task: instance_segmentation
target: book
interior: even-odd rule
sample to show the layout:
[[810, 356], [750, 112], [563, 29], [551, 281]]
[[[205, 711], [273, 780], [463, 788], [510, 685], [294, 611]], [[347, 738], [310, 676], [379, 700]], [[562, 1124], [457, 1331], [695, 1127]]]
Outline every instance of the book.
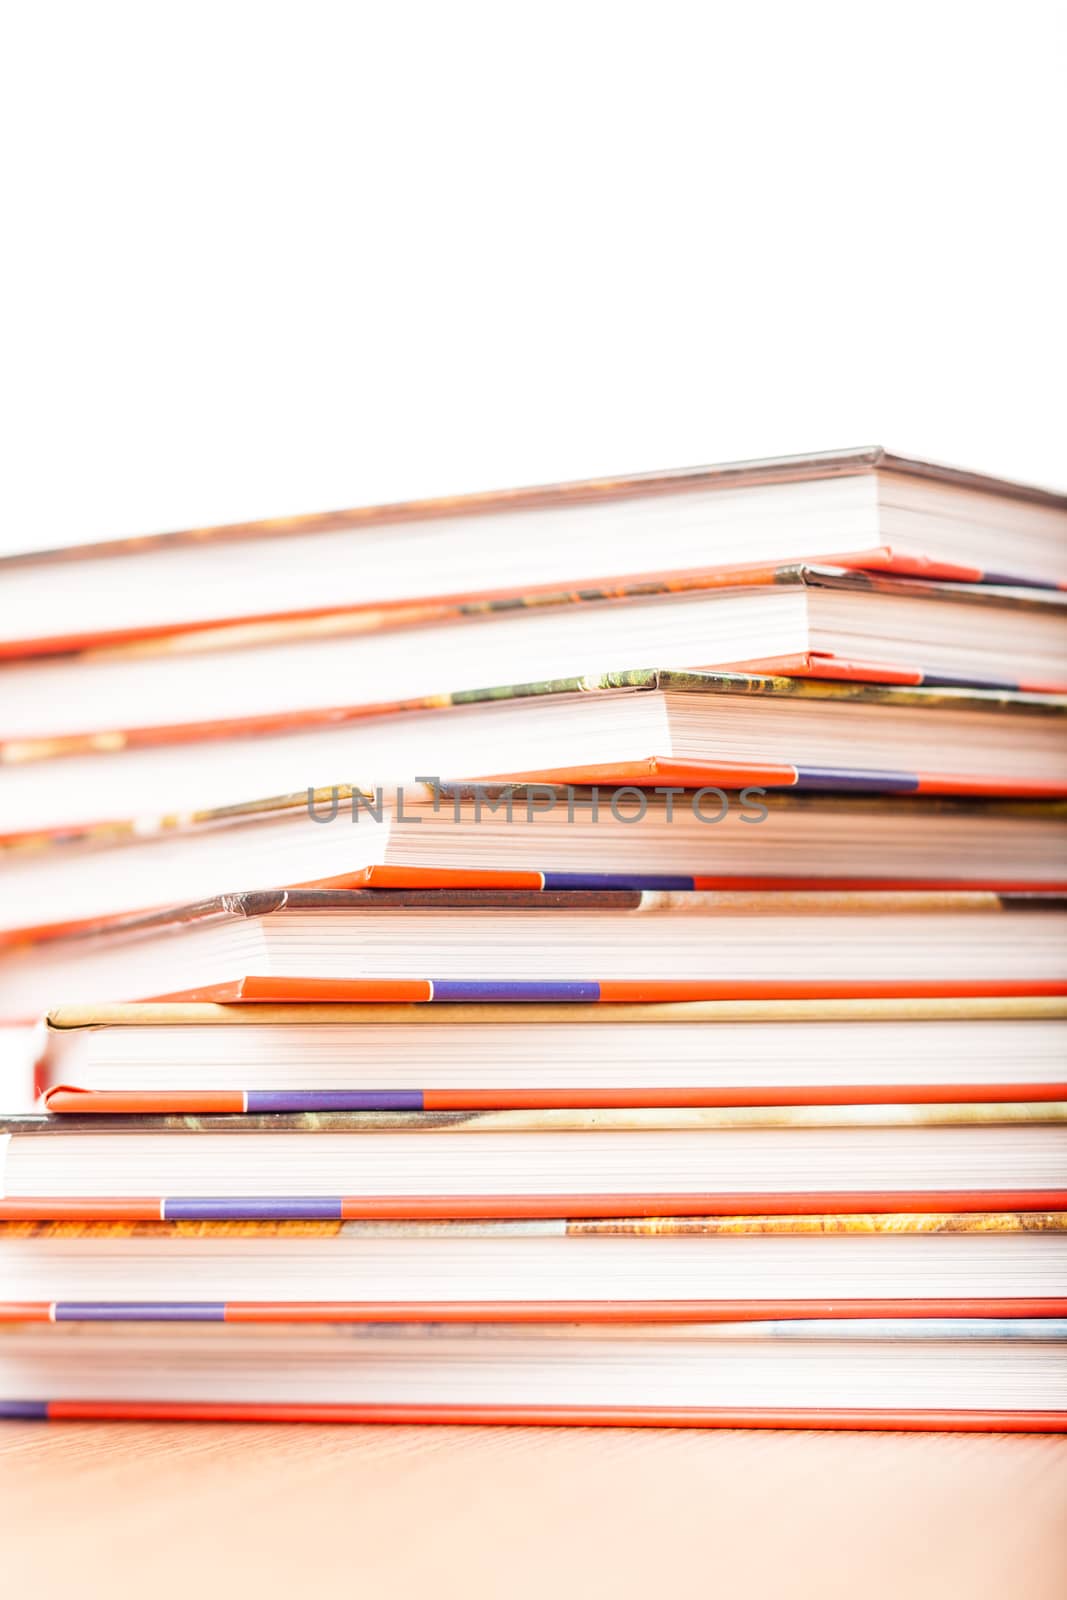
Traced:
[[746, 579], [694, 574], [611, 588], [527, 595], [482, 606], [455, 604], [427, 612], [356, 612], [251, 629], [245, 626], [171, 636], [146, 644], [6, 665], [0, 746], [91, 736], [99, 742], [142, 728], [161, 741], [169, 728], [317, 713], [335, 703], [340, 684], [350, 705], [373, 705], [386, 685], [394, 704], [482, 689], [486, 684], [548, 682], [643, 668], [687, 669], [722, 667], [772, 674], [919, 685], [1057, 692], [1067, 690], [1067, 593], [926, 582], [826, 567], [800, 566], [758, 571]]
[[900, 1337], [847, 1337], [778, 1340], [692, 1325], [655, 1327], [443, 1325], [213, 1327], [194, 1324], [99, 1326], [30, 1324], [0, 1329], [0, 1415], [30, 1419], [119, 1418], [622, 1425], [627, 1426], [812, 1427], [1059, 1432], [1067, 1430], [1067, 1382], [1062, 1339]]
[[[375, 774], [369, 792], [411, 783], [468, 781], [741, 788], [752, 786], [855, 792], [1063, 796], [1067, 791], [1067, 763], [1062, 732], [1067, 696], [832, 681], [725, 672], [644, 669], [451, 691], [406, 701], [384, 698], [360, 705], [342, 699], [311, 712], [290, 713], [12, 741], [0, 746], [0, 764], [9, 767], [0, 832], [15, 836], [133, 820], [141, 832], [156, 819], [247, 807], [263, 811], [310, 790], [352, 785], [361, 772]], [[231, 773], [220, 772], [219, 742], [246, 741]]]
[[863, 1107], [863, 1123], [820, 1107], [815, 1126], [801, 1126], [800, 1107], [766, 1120], [773, 1125], [731, 1127], [723, 1109], [510, 1113], [309, 1113], [288, 1117], [81, 1117], [40, 1115], [0, 1120], [0, 1220], [84, 1218], [144, 1220], [538, 1217], [861, 1211], [1056, 1210], [1067, 1207], [1063, 1178], [1067, 1149], [1063, 1102], [973, 1107], [965, 1115], [936, 1105], [904, 1117], [896, 1107]]
[[1067, 1101], [1067, 999], [976, 999], [954, 1000], [692, 1002], [669, 1005], [519, 1006], [230, 1005], [175, 1003], [61, 1009], [50, 1016], [37, 1080], [45, 1107], [54, 1113], [297, 1113], [305, 1111], [447, 1111], [706, 1106], [734, 1107]]
[[[970, 796], [831, 794], [813, 791], [678, 789], [664, 777], [660, 790], [528, 785], [367, 792], [337, 788], [268, 805], [80, 830], [70, 837], [25, 839], [0, 850], [0, 945], [22, 945], [54, 933], [102, 925], [159, 907], [284, 886], [425, 888], [712, 890], [774, 888], [1055, 890], [1067, 886], [1067, 807], [1062, 800], [988, 800]], [[80, 994], [55, 994], [47, 1001], [130, 998], [112, 993]]]
[[270, 620], [282, 616], [455, 595], [456, 572], [478, 574], [476, 596], [506, 595], [539, 586], [596, 587], [603, 577], [820, 560], [968, 581], [1025, 581], [1054, 586], [1064, 581], [1063, 541], [1067, 504], [1063, 495], [864, 448], [779, 459], [436, 500], [189, 531], [5, 558], [0, 629], [8, 654], [56, 652], [231, 620]]
[[169, 1320], [259, 1321], [756, 1322], [781, 1319], [836, 1322], [881, 1318], [933, 1321], [946, 1318], [1023, 1319], [1066, 1317], [1067, 1211], [573, 1218], [512, 1221], [11, 1221], [0, 1223], [0, 1321]]
[[587, 1004], [657, 1001], [1060, 995], [1067, 993], [1067, 908], [1063, 895], [911, 890], [834, 893], [816, 891], [444, 890], [371, 890], [283, 890], [222, 897], [28, 947], [5, 962], [0, 975], [0, 1006], [48, 1009], [64, 994], [72, 1004], [103, 998], [227, 1001], [484, 1002], [524, 1001]]

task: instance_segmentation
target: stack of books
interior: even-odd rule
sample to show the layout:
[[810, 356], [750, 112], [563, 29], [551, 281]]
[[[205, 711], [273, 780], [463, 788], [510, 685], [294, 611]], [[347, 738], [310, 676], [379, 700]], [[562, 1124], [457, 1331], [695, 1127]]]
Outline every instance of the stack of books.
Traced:
[[6, 1051], [0, 1165], [0, 1413], [8, 1416], [306, 1419], [1053, 1431], [1067, 1428], [1067, 665], [1067, 498], [868, 450], [162, 536], [0, 562], [0, 1048]]

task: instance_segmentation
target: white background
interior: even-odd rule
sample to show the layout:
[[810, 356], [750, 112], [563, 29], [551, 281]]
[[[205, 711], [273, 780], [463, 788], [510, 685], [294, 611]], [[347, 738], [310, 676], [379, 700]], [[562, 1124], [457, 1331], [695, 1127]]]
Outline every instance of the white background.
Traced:
[[7, 0], [0, 43], [3, 190], [0, 546], [13, 549], [423, 495], [868, 443], [1055, 485], [1066, 484], [1063, 3], [646, 3], [412, 4]]

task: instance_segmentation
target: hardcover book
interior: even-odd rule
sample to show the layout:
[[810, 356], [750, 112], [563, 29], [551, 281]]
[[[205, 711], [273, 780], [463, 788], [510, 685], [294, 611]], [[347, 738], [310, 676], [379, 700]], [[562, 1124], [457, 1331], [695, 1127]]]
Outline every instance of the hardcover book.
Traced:
[[[749, 673], [669, 669], [657, 667], [455, 688], [404, 700], [393, 697], [385, 680], [375, 699], [359, 703], [339, 695], [312, 710], [139, 726], [9, 740], [0, 746], [0, 764], [29, 771], [0, 811], [0, 828], [6, 835], [153, 814], [168, 783], [166, 809], [199, 810], [240, 805], [352, 781], [355, 772], [398, 782], [518, 781], [780, 788], [907, 793], [1063, 796], [1067, 791], [1067, 762], [1061, 733], [1067, 697], [1055, 694], [840, 681]], [[218, 741], [244, 740], [240, 768], [230, 778], [219, 772]], [[59, 811], [30, 813], [29, 796], [42, 790], [57, 807], [57, 775], [79, 783], [63, 795]]]
[[750, 1107], [965, 1104], [1067, 1101], [1067, 999], [987, 997], [957, 1000], [730, 1001], [582, 1007], [530, 1005], [416, 1006], [173, 1003], [61, 1009], [51, 1015], [37, 1080], [45, 1106], [55, 1113], [267, 1114], [352, 1111], [452, 1111], [701, 1106]]
[[[538, 890], [983, 889], [1012, 892], [1056, 889], [1067, 885], [1067, 805], [1061, 800], [985, 800], [971, 797], [681, 788], [664, 773], [658, 790], [530, 786], [308, 791], [264, 804], [83, 829], [70, 836], [23, 839], [0, 849], [0, 943], [9, 945], [166, 906], [280, 886], [400, 889], [469, 888]], [[111, 993], [77, 995], [67, 991], [46, 1002], [131, 998]]]
[[0, 1318], [11, 1321], [349, 1321], [673, 1322], [858, 1321], [887, 1318], [926, 1323], [966, 1317], [1018, 1322], [1066, 1317], [1067, 1211], [1008, 1211], [803, 1213], [420, 1222], [335, 1220], [11, 1221], [0, 1223], [0, 1269], [5, 1295]]
[[29, 1419], [117, 1418], [620, 1425], [1058, 1432], [1067, 1430], [1067, 1382], [1062, 1339], [1053, 1327], [1042, 1337], [901, 1337], [900, 1327], [872, 1329], [869, 1335], [778, 1339], [720, 1326], [600, 1326], [406, 1325], [266, 1327], [168, 1325], [111, 1327], [31, 1324], [0, 1330], [0, 1415]]
[[1062, 1102], [970, 1108], [929, 1107], [902, 1115], [896, 1107], [867, 1107], [848, 1116], [823, 1107], [816, 1115], [741, 1116], [735, 1125], [721, 1109], [511, 1113], [307, 1113], [283, 1118], [32, 1116], [0, 1121], [0, 1220], [85, 1218], [144, 1220], [552, 1217], [899, 1211], [1061, 1210], [1066, 1207], [1067, 1133]]
[[778, 891], [486, 890], [290, 890], [227, 896], [39, 944], [9, 958], [0, 972], [0, 1004], [46, 1010], [64, 995], [74, 1004], [97, 998], [237, 1001], [468, 1002], [560, 1002], [588, 1004], [659, 1001], [1052, 996], [1067, 994], [1067, 912], [1062, 895], [999, 895], [978, 891]]

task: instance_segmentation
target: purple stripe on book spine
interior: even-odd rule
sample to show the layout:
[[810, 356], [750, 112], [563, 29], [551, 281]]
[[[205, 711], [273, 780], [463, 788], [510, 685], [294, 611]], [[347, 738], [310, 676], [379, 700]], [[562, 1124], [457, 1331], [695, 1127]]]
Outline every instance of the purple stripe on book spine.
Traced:
[[694, 877], [683, 875], [571, 873], [563, 872], [547, 872], [543, 875], [545, 889], [565, 890], [600, 889], [684, 891], [694, 890]]
[[433, 1002], [511, 1002], [532, 1001], [561, 1002], [566, 1001], [593, 1002], [600, 1000], [600, 982], [574, 981], [516, 981], [510, 980], [480, 981], [433, 980]]
[[800, 789], [817, 789], [867, 791], [876, 793], [897, 792], [916, 792], [921, 784], [917, 774], [890, 771], [836, 768], [798, 768], [795, 788]]
[[53, 1315], [55, 1321], [100, 1322], [220, 1322], [225, 1321], [225, 1304], [220, 1302], [55, 1302]]
[[248, 1091], [246, 1108], [249, 1113], [273, 1113], [329, 1111], [421, 1111], [425, 1109], [423, 1091], [381, 1090], [361, 1091]]
[[1009, 679], [945, 674], [931, 674], [923, 672], [921, 686], [937, 688], [956, 688], [1019, 692], [1019, 682]]
[[1016, 575], [990, 572], [984, 572], [981, 580], [983, 583], [1006, 587], [1018, 587], [1057, 591], [1060, 586], [1054, 582]]
[[342, 1220], [342, 1201], [340, 1197], [300, 1196], [261, 1196], [235, 1197], [181, 1197], [164, 1199], [161, 1206], [162, 1220], [210, 1221], [215, 1220]]
[[0, 1419], [48, 1420], [49, 1406], [47, 1401], [27, 1400], [9, 1400], [0, 1398]]

